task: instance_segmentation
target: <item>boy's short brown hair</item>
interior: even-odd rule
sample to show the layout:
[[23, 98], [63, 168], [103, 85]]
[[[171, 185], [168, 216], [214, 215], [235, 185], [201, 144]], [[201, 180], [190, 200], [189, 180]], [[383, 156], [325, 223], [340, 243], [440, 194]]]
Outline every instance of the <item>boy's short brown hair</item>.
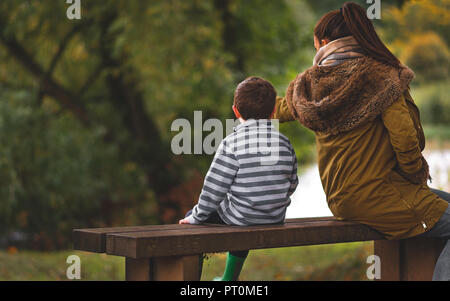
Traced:
[[241, 115], [243, 119], [269, 119], [274, 109], [276, 97], [276, 91], [270, 82], [258, 77], [253, 76], [246, 79], [237, 86], [234, 96], [234, 104]]

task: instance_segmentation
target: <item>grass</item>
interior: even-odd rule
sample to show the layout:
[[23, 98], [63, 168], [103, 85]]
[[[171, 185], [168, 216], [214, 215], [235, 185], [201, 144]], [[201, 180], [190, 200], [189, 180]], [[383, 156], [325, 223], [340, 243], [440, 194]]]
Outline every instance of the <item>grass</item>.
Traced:
[[0, 281], [13, 280], [19, 281], [23, 280], [44, 281], [55, 280], [53, 281], [67, 280], [66, 271], [70, 264], [65, 263], [69, 255], [79, 255], [81, 263], [81, 278], [85, 280], [123, 280], [125, 271], [124, 264], [124, 260], [122, 257], [110, 256], [103, 254], [96, 254], [85, 252], [66, 250], [68, 251], [46, 252], [24, 251], [18, 251], [10, 248], [10, 251], [0, 251]]
[[[366, 270], [369, 266], [366, 262], [367, 257], [373, 253], [373, 244], [370, 242], [359, 242], [357, 243], [345, 243], [329, 245], [322, 245], [256, 250], [251, 251], [244, 265], [240, 280], [250, 281], [267, 280], [293, 281], [314, 280], [367, 280], [366, 274]], [[220, 276], [223, 272], [226, 259], [226, 253], [216, 254], [205, 261], [202, 280], [211, 280], [216, 276]]]
[[[249, 281], [258, 280], [366, 280], [366, 269], [370, 266], [366, 262], [366, 258], [373, 253], [371, 242], [363, 242], [359, 243], [344, 243], [338, 244], [256, 250], [251, 251], [242, 271], [240, 279]], [[118, 257], [70, 250], [53, 252], [45, 252], [23, 251], [11, 248], [7, 251], [0, 251], [0, 281], [11, 280], [33, 280], [37, 281], [60, 280], [66, 280], [66, 270], [69, 265], [65, 262], [69, 255], [79, 255], [81, 262], [81, 280], [103, 281], [124, 279], [124, 258]], [[204, 264], [202, 280], [210, 280], [222, 274], [225, 265], [226, 253], [208, 254]]]

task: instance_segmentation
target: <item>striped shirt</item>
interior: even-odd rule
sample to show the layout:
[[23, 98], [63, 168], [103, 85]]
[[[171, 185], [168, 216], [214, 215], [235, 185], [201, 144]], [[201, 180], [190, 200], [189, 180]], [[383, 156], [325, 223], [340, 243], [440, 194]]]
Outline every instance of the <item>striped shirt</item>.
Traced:
[[277, 131], [273, 126], [271, 120], [256, 120], [250, 119], [234, 128], [234, 132], [227, 136], [220, 144], [210, 167], [206, 175], [203, 187], [197, 204], [188, 219], [191, 224], [199, 224], [205, 222], [215, 210], [226, 224], [243, 226], [247, 225], [280, 223], [284, 222], [286, 210], [291, 201], [290, 197], [298, 185], [297, 170], [297, 158], [289, 139]]

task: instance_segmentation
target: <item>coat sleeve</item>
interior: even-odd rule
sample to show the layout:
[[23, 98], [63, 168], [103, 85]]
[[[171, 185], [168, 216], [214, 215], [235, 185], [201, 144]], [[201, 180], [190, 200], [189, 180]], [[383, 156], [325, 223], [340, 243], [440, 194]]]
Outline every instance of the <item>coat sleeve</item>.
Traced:
[[275, 107], [275, 112], [273, 116], [273, 119], [279, 119], [280, 124], [281, 123], [295, 120], [291, 113], [290, 108], [289, 108], [285, 97], [276, 96], [276, 100]]
[[396, 155], [397, 161], [396, 171], [412, 183], [417, 184], [425, 183], [429, 177], [429, 170], [428, 165], [421, 153], [421, 151], [416, 130], [407, 105], [404, 96], [401, 96], [382, 113], [382, 120], [384, 125], [388, 131], [391, 144]]
[[409, 92], [410, 91], [406, 91], [404, 96], [405, 96], [406, 103], [409, 109], [411, 117], [412, 117], [415, 128], [416, 129], [419, 142], [419, 145], [422, 151], [424, 150], [425, 146], [425, 137], [422, 126], [420, 120], [420, 114], [419, 110], [414, 102], [413, 98], [412, 97]]

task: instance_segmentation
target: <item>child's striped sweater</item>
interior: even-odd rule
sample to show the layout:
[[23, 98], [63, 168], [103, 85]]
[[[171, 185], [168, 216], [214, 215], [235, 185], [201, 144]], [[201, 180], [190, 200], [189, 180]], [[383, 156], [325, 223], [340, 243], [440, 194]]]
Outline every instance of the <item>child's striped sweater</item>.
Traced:
[[296, 188], [298, 183], [297, 172], [297, 159], [293, 148], [288, 139], [273, 127], [271, 120], [254, 120], [250, 119], [234, 128], [234, 132], [226, 137], [219, 146], [205, 179], [198, 203], [193, 209], [192, 214], [188, 218], [190, 223], [199, 224], [207, 220], [211, 213], [216, 211], [224, 222], [231, 225], [246, 225], [280, 223], [284, 221], [287, 207], [290, 203], [290, 196]]

